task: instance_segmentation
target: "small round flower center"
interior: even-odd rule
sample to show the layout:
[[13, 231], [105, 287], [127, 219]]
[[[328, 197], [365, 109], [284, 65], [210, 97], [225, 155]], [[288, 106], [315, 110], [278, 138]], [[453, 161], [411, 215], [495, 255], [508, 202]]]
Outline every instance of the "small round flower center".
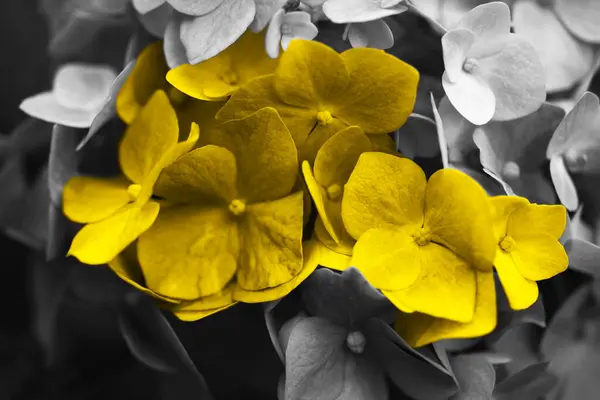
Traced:
[[343, 191], [341, 186], [338, 184], [333, 184], [326, 188], [327, 195], [330, 200], [334, 201], [338, 200], [341, 196]]
[[127, 192], [131, 202], [136, 201], [140, 193], [141, 189], [141, 185], [137, 184], [132, 184], [127, 188]]
[[588, 160], [587, 154], [581, 152], [581, 151], [574, 149], [570, 149], [565, 153], [564, 158], [565, 163], [567, 167], [570, 172], [581, 172], [585, 166]]
[[363, 333], [359, 331], [355, 331], [348, 334], [346, 338], [346, 343], [348, 347], [353, 353], [360, 354], [364, 351], [366, 344], [366, 339]]
[[421, 229], [421, 231], [414, 236], [414, 239], [418, 246], [424, 246], [430, 243], [431, 240], [429, 236], [428, 232], [423, 229]]
[[515, 180], [519, 178], [520, 176], [520, 168], [518, 164], [512, 161], [508, 161], [504, 166], [502, 170], [502, 176], [506, 179], [511, 179]]
[[232, 86], [237, 85], [239, 78], [237, 74], [232, 70], [228, 70], [221, 75], [221, 79], [227, 84]]
[[244, 213], [246, 209], [246, 205], [244, 201], [239, 199], [235, 199], [233, 200], [232, 200], [228, 207], [229, 210], [233, 215], [238, 216]]
[[171, 87], [168, 91], [168, 96], [171, 102], [171, 104], [176, 106], [182, 104], [187, 100], [187, 96], [182, 92], [176, 88], [175, 87]]
[[333, 117], [329, 111], [319, 111], [317, 114], [316, 118], [317, 118], [319, 124], [324, 126], [328, 125], [333, 121]]
[[464, 63], [463, 66], [463, 70], [469, 73], [473, 71], [477, 66], [477, 60], [473, 58], [467, 58]]
[[511, 250], [514, 246], [515, 242], [513, 238], [507, 235], [501, 240], [500, 244], [500, 248], [505, 251], [508, 252], [512, 251]]
[[291, 35], [292, 33], [292, 28], [289, 24], [285, 24], [285, 23], [281, 25], [281, 33], [284, 35]]

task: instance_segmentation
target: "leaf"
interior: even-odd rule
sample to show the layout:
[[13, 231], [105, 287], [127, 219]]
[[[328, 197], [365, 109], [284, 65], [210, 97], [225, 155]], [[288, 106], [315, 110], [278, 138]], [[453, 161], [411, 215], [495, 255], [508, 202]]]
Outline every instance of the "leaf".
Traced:
[[583, 322], [580, 317], [586, 310], [590, 309], [592, 302], [592, 286], [588, 284], [580, 287], [567, 299], [554, 316], [545, 332], [541, 342], [541, 353], [546, 360], [553, 360], [559, 353], [573, 344], [576, 339]]
[[573, 269], [591, 276], [597, 279], [600, 279], [600, 246], [578, 238], [574, 238], [570, 239], [567, 239], [564, 245], [566, 251], [569, 257], [569, 268]]
[[6, 211], [0, 223], [5, 234], [17, 241], [33, 249], [40, 251], [44, 251], [47, 242], [48, 226], [48, 208], [51, 204], [50, 195], [48, 188], [48, 170], [46, 166], [42, 171], [35, 179], [33, 186], [27, 190], [21, 198], [16, 199]]
[[209, 390], [204, 379], [197, 369], [174, 331], [154, 301], [150, 298], [138, 293], [134, 293], [126, 298], [120, 309], [119, 318], [119, 325], [124, 339], [131, 353], [142, 363], [155, 370], [167, 373], [182, 373], [189, 374], [194, 380], [195, 392], [192, 397], [199, 399], [212, 399], [212, 395]]
[[325, 268], [316, 270], [303, 283], [301, 288], [304, 305], [311, 315], [325, 319], [339, 326], [349, 329], [354, 329], [366, 320], [375, 317], [380, 318], [385, 316], [391, 323], [395, 317], [397, 310], [381, 293], [368, 283], [358, 269], [351, 267], [340, 273]]
[[63, 188], [67, 181], [76, 174], [80, 156], [76, 151], [77, 144], [80, 139], [81, 131], [60, 125], [54, 125], [52, 135], [50, 150], [48, 172], [48, 185], [50, 193], [50, 198], [54, 205], [62, 206], [62, 194]]
[[548, 370], [549, 362], [544, 362], [529, 366], [505, 379], [497, 385], [494, 391], [494, 400], [524, 400], [537, 399], [546, 395], [558, 382], [557, 377]]
[[564, 159], [561, 155], [554, 155], [550, 161], [550, 172], [553, 184], [561, 203], [570, 211], [575, 211], [579, 205], [579, 198], [577, 190], [568, 170], [567, 170]]
[[411, 347], [390, 327], [380, 320], [371, 318], [363, 327], [367, 342], [366, 352], [370, 352], [370, 357], [376, 358], [386, 374], [395, 385], [412, 398], [419, 400], [445, 400], [457, 391], [458, 387], [452, 372], [445, 368], [438, 360], [434, 359], [435, 355], [428, 357]]
[[409, 117], [405, 124], [401, 128], [397, 130], [396, 135], [397, 148], [404, 155], [410, 158], [421, 157], [429, 158], [440, 154], [440, 146], [438, 142], [436, 123], [428, 117], [413, 113]]
[[533, 305], [526, 309], [518, 311], [512, 310], [509, 305], [504, 291], [496, 279], [496, 285], [498, 304], [498, 320], [496, 329], [486, 337], [486, 343], [494, 343], [498, 341], [509, 331], [518, 326], [525, 324], [532, 324], [542, 328], [546, 328], [546, 321], [544, 305], [541, 294]]
[[85, 137], [81, 141], [77, 147], [78, 151], [82, 149], [98, 132], [108, 121], [116, 117], [116, 98], [121, 88], [131, 73], [135, 65], [135, 62], [130, 62], [121, 73], [117, 76], [110, 89], [109, 96], [106, 100], [105, 104], [93, 120], [91, 125]]
[[76, 262], [73, 258], [66, 259], [60, 258], [49, 263], [39, 260], [34, 263], [32, 268], [33, 320], [33, 333], [43, 348], [45, 361], [47, 365], [52, 365], [57, 356], [56, 352], [57, 348], [56, 339], [56, 321], [58, 312], [66, 293], [69, 283], [71, 270]]
[[452, 367], [459, 384], [460, 389], [456, 394], [451, 397], [451, 400], [476, 400], [491, 399], [496, 377], [494, 368], [485, 355], [472, 354], [464, 354], [450, 359]]

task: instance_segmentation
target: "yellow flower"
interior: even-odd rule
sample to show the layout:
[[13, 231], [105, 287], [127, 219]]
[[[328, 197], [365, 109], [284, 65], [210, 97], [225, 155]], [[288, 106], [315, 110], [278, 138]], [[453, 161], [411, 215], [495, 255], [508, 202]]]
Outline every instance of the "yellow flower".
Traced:
[[244, 117], [264, 107], [272, 107], [277, 110], [289, 129], [299, 150], [300, 160], [313, 161], [320, 146], [339, 130], [351, 125], [359, 125], [367, 134], [384, 137], [404, 124], [413, 109], [419, 76], [415, 69], [402, 61], [380, 50], [364, 48], [351, 49], [341, 54], [321, 43], [294, 38], [281, 58], [274, 74], [251, 80], [234, 94], [217, 115], [218, 120], [225, 121]]
[[354, 240], [347, 232], [342, 223], [341, 208], [344, 186], [348, 180], [360, 155], [364, 152], [371, 151], [373, 146], [360, 127], [356, 126], [351, 126], [340, 131], [327, 140], [319, 150], [316, 156], [313, 170], [307, 160], [303, 162], [302, 167], [303, 175], [317, 210], [320, 218], [315, 227], [315, 234], [322, 243], [327, 245], [329, 236], [335, 242], [334, 249], [350, 255]]
[[198, 148], [181, 158], [164, 170], [156, 184], [155, 194], [174, 205], [163, 211], [152, 228], [139, 238], [138, 255], [148, 288], [163, 296], [191, 301], [220, 293], [235, 278], [234, 299], [246, 302], [270, 301], [288, 294], [310, 272], [303, 268], [302, 240], [303, 218], [303, 192], [291, 193], [297, 178], [297, 153], [290, 134], [275, 110], [265, 108], [243, 119], [230, 121], [222, 125], [222, 134], [214, 137], [214, 144]]
[[147, 46], [140, 54], [130, 75], [123, 85], [117, 96], [116, 103], [116, 111], [121, 120], [129, 125], [133, 122], [141, 110], [157, 90], [162, 90], [167, 93], [172, 107], [175, 109], [179, 123], [179, 131], [183, 134], [189, 130], [191, 122], [197, 123], [204, 137], [215, 129], [216, 123], [214, 116], [224, 103], [220, 102], [209, 102], [192, 99], [169, 84], [165, 78], [169, 69], [165, 60], [162, 42], [156, 42]]
[[87, 224], [75, 235], [68, 254], [78, 258], [81, 262], [94, 265], [107, 263], [113, 259], [152, 225], [156, 219], [160, 208], [158, 202], [151, 200], [154, 185], [162, 169], [194, 147], [199, 135], [198, 125], [193, 124], [187, 140], [178, 144], [179, 132], [177, 118], [164, 91], [157, 91], [126, 131], [119, 148], [119, 163], [125, 177], [113, 178], [75, 177], [68, 181], [63, 191], [63, 210], [66, 216], [76, 222]]
[[274, 73], [278, 60], [268, 56], [265, 51], [265, 33], [255, 33], [248, 31], [232, 45], [214, 57], [195, 65], [184, 64], [169, 71], [166, 76], [167, 81], [182, 92], [194, 98], [208, 101], [225, 100], [240, 87], [253, 78]]
[[[479, 281], [491, 278], [496, 246], [492, 225], [492, 211], [486, 193], [474, 180], [458, 170], [444, 169], [433, 174], [428, 181], [420, 167], [410, 160], [381, 153], [362, 153], [346, 185], [342, 202], [342, 218], [348, 233], [358, 241], [353, 250], [351, 265], [356, 266], [370, 283], [379, 289], [403, 312], [417, 312], [462, 323], [473, 321]], [[482, 296], [494, 296], [486, 291]]]
[[561, 236], [565, 229], [567, 219], [565, 207], [560, 205], [544, 205], [530, 204], [526, 198], [512, 196], [497, 196], [490, 199], [496, 211], [494, 225], [498, 247], [494, 264], [501, 282], [507, 295], [511, 308], [517, 310], [526, 309], [536, 301], [539, 293], [536, 281], [548, 279], [566, 270], [568, 266], [568, 257], [564, 248], [558, 240]]

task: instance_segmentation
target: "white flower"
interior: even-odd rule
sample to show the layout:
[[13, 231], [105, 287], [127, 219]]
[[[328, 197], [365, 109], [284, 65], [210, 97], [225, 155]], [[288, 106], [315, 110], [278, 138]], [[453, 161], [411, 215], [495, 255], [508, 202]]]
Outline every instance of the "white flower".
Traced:
[[265, 39], [265, 45], [267, 53], [271, 58], [279, 57], [280, 47], [286, 50], [291, 40], [297, 38], [311, 40], [317, 36], [318, 30], [316, 26], [312, 23], [310, 14], [303, 11], [297, 11], [286, 13], [283, 9], [279, 9], [272, 18], [267, 31]]
[[76, 128], [89, 128], [96, 116], [100, 111], [109, 95], [111, 86], [117, 75], [111, 67], [103, 66], [72, 63], [60, 67], [55, 76], [52, 90], [38, 94], [23, 100], [20, 106], [21, 110], [31, 116], [48, 122]]

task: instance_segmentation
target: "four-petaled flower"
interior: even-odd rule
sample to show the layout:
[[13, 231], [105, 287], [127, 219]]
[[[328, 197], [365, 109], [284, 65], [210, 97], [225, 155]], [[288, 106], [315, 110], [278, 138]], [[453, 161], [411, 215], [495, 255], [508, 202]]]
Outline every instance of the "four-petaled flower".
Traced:
[[395, 149], [393, 141], [387, 134], [396, 130], [406, 121], [414, 106], [419, 75], [415, 69], [395, 57], [380, 50], [363, 48], [351, 49], [340, 54], [320, 43], [295, 38], [290, 44], [288, 50], [281, 55], [275, 74], [252, 80], [237, 91], [217, 114], [217, 120], [225, 121], [246, 116], [263, 107], [272, 107], [277, 110], [289, 129], [299, 150], [299, 159], [312, 162], [319, 148], [334, 134], [345, 127], [352, 125], [360, 126], [380, 148]]
[[221, 135], [214, 135], [212, 144], [201, 147], [184, 156], [163, 171], [155, 186], [155, 194], [173, 205], [163, 211], [154, 225], [138, 241], [138, 255], [148, 288], [166, 297], [192, 300], [218, 294], [231, 283], [235, 283], [233, 298], [245, 302], [258, 302], [274, 300], [285, 295], [313, 270], [303, 268], [302, 238], [303, 224], [303, 192], [291, 193], [297, 178], [298, 165], [296, 148], [290, 134], [275, 110], [266, 107], [243, 119], [230, 121], [221, 125]]
[[476, 125], [482, 125], [492, 120], [510, 120], [525, 116], [538, 109], [545, 100], [546, 96], [543, 67], [533, 46], [517, 35], [510, 33], [510, 11], [506, 3], [492, 2], [474, 8], [462, 18], [456, 26], [442, 37], [442, 42], [445, 71], [442, 78], [443, 87], [451, 103], [467, 120]]
[[566, 210], [562, 205], [544, 205], [530, 204], [526, 198], [512, 196], [495, 196], [490, 199], [495, 209], [495, 216], [494, 227], [498, 245], [494, 264], [512, 309], [521, 310], [529, 307], [538, 299], [538, 287], [536, 281], [548, 279], [564, 271], [568, 265], [568, 258], [564, 248], [558, 240], [564, 232], [567, 219]]
[[280, 47], [285, 51], [288, 47], [292, 39], [297, 38], [311, 40], [317, 36], [318, 30], [316, 26], [312, 23], [310, 14], [303, 11], [296, 11], [287, 13], [282, 9], [277, 11], [271, 20], [266, 34], [265, 43], [266, 52], [272, 58], [278, 58], [280, 51]]
[[68, 254], [74, 256], [84, 263], [95, 265], [107, 263], [112, 260], [151, 226], [157, 218], [159, 211], [159, 202], [152, 199], [154, 185], [162, 170], [194, 146], [199, 136], [198, 126], [193, 123], [187, 141], [178, 143], [179, 132], [176, 114], [169, 104], [169, 100], [163, 91], [156, 91], [134, 122], [127, 129], [119, 148], [119, 164], [125, 177], [113, 178], [75, 177], [68, 181], [63, 191], [63, 210], [66, 216], [73, 221], [87, 224], [75, 235]]
[[[492, 225], [492, 213], [486, 193], [473, 179], [458, 170], [444, 169], [433, 174], [428, 181], [420, 167], [410, 160], [382, 153], [362, 153], [346, 185], [342, 202], [342, 216], [345, 228], [356, 241], [350, 265], [356, 266], [370, 283], [379, 289], [402, 311], [409, 313], [416, 312], [461, 323], [467, 323], [473, 320], [481, 285], [488, 285], [493, 279], [492, 269], [496, 246]], [[494, 296], [493, 292], [480, 293], [488, 299]]]
[[89, 128], [92, 122], [103, 106], [110, 92], [111, 86], [117, 75], [113, 69], [107, 66], [100, 66], [84, 64], [67, 64], [60, 67], [55, 76], [52, 90], [37, 94], [22, 101], [20, 107], [23, 112], [36, 118], [49, 122], [76, 128]]

